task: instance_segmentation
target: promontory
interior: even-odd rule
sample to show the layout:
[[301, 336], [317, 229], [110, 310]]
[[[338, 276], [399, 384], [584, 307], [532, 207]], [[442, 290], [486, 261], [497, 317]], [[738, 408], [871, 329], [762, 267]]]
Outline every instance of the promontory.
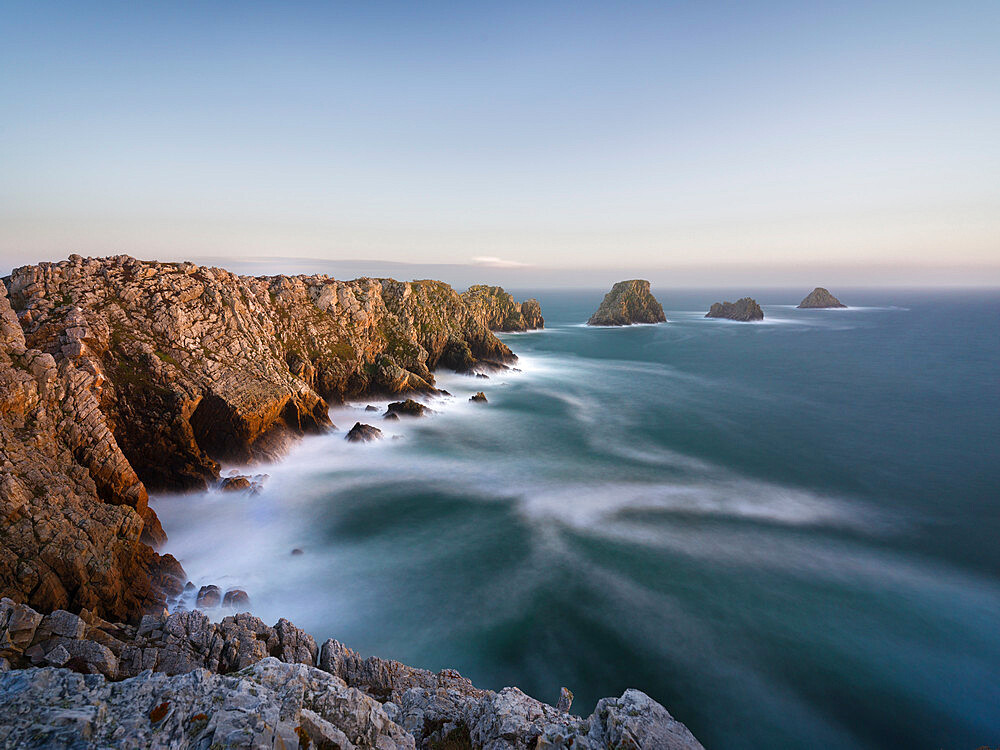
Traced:
[[843, 304], [825, 288], [817, 287], [801, 301], [797, 307], [802, 309], [833, 308], [846, 308], [847, 306]]
[[763, 320], [764, 314], [758, 303], [750, 297], [744, 297], [735, 302], [717, 302], [713, 304], [705, 317], [716, 318], [722, 318], [744, 322], [749, 322]]
[[[197, 610], [184, 612], [179, 595], [194, 589], [179, 561], [163, 551], [165, 536], [146, 491], [198, 489], [219, 480], [220, 460], [240, 464], [280, 455], [291, 438], [332, 428], [326, 404], [370, 394], [434, 393], [436, 367], [468, 372], [506, 367], [517, 358], [492, 332], [541, 326], [540, 308], [534, 300], [519, 304], [499, 287], [474, 287], [462, 295], [443, 282], [361, 278], [346, 282], [323, 276], [242, 276], [190, 263], [146, 262], [129, 257], [87, 258], [73, 255], [66, 261], [20, 267], [0, 284], [0, 711], [0, 746], [33, 748], [178, 747], [341, 748], [407, 750], [448, 747], [501, 749], [649, 747], [697, 750], [702, 745], [658, 703], [636, 689], [601, 701], [587, 719], [570, 714], [570, 692], [553, 684], [550, 706], [510, 686], [498, 692], [478, 688], [453, 669], [431, 672], [356, 653], [333, 639], [321, 645], [285, 618], [270, 627], [227, 595], [220, 604], [233, 610], [218, 621]], [[377, 436], [378, 428], [358, 424], [355, 435]]]
[[650, 291], [650, 284], [648, 280], [634, 279], [617, 282], [605, 296], [603, 302], [586, 323], [591, 326], [624, 326], [642, 323], [649, 324], [667, 321], [662, 307]]

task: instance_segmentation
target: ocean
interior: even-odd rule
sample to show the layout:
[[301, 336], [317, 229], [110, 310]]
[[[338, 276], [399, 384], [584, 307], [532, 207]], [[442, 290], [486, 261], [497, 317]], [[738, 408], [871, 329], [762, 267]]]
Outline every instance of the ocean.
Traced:
[[[372, 400], [330, 409], [339, 431], [305, 439], [281, 463], [252, 469], [270, 474], [260, 495], [208, 492], [151, 499], [170, 538], [166, 550], [179, 558], [195, 583], [245, 588], [257, 614], [270, 624], [284, 616], [322, 640], [331, 636], [357, 650], [433, 670], [453, 667], [482, 687], [514, 686], [554, 704], [563, 684], [575, 693], [574, 713], [589, 714], [597, 700], [635, 686], [661, 702], [709, 748], [971, 748], [1000, 744], [1000, 291], [835, 289], [848, 310], [797, 310], [805, 289], [757, 292], [766, 320], [745, 324], [702, 317], [712, 302], [745, 296], [746, 291], [653, 289], [668, 314], [668, 324], [609, 329], [582, 326], [605, 290], [516, 290], [515, 297], [538, 296], [546, 330], [501, 336], [520, 357], [516, 370], [481, 379], [441, 372], [437, 383], [454, 397], [425, 400], [435, 415], [393, 423], [363, 409]], [[382, 428], [387, 439], [371, 444], [347, 444], [343, 435], [358, 420]], [[489, 404], [468, 402], [481, 389]]]

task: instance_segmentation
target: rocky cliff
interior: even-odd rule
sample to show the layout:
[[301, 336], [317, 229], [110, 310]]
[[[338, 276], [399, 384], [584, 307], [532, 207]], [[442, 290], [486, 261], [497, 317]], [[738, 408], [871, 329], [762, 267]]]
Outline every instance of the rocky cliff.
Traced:
[[183, 584], [183, 573], [170, 556], [158, 557], [149, 547], [165, 540], [159, 523], [147, 504], [147, 488], [180, 490], [203, 487], [218, 477], [219, 461], [245, 462], [281, 454], [292, 436], [329, 427], [326, 403], [363, 394], [434, 390], [433, 369], [440, 366], [465, 371], [500, 367], [516, 358], [490, 328], [540, 323], [499, 288], [472, 288], [464, 298], [446, 284], [433, 281], [400, 282], [389, 279], [336, 280], [325, 276], [242, 277], [217, 268], [140, 261], [127, 256], [93, 259], [71, 256], [68, 261], [17, 268], [0, 288], [0, 432], [4, 462], [0, 488], [0, 592], [43, 608], [86, 608], [107, 616], [132, 619], [163, 600], [162, 592]]
[[607, 294], [598, 309], [588, 321], [588, 325], [597, 326], [622, 326], [640, 323], [657, 323], [666, 321], [662, 307], [651, 293], [649, 281], [637, 279], [617, 282]]
[[817, 287], [810, 294], [806, 296], [798, 306], [798, 308], [846, 308], [847, 306], [843, 304], [826, 289]]
[[750, 297], [746, 297], [734, 302], [718, 302], [712, 304], [710, 310], [705, 317], [718, 318], [724, 318], [737, 321], [746, 322], [764, 320], [764, 314], [758, 303]]
[[544, 324], [539, 303], [536, 299], [528, 299], [521, 303], [517, 303], [512, 296], [500, 287], [481, 285], [474, 285], [461, 295], [466, 304], [494, 331], [512, 332], [543, 328]]
[[61, 610], [45, 616], [5, 598], [0, 603], [0, 742], [3, 747], [72, 748], [136, 747], [405, 749], [486, 748], [493, 750], [527, 750], [536, 748], [700, 750], [701, 744], [665, 708], [637, 690], [628, 690], [619, 698], [603, 698], [588, 719], [569, 714], [573, 695], [563, 687], [558, 706], [547, 705], [512, 687], [498, 692], [479, 689], [453, 669], [434, 673], [375, 657], [364, 658], [331, 638], [318, 648], [313, 638], [284, 619], [271, 628], [249, 614], [230, 616], [215, 624], [198, 611], [144, 617], [138, 627], [108, 622], [85, 612], [83, 618]]

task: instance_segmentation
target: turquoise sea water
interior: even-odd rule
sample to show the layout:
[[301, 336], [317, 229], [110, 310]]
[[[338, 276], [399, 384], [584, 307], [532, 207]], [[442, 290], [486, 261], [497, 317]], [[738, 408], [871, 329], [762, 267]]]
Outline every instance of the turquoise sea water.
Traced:
[[[283, 615], [320, 638], [335, 637], [357, 650], [436, 670], [452, 666], [484, 687], [518, 686], [544, 701], [555, 702], [562, 684], [576, 692], [575, 713], [589, 713], [597, 699], [636, 686], [662, 702], [710, 748], [973, 748], [1000, 742], [1000, 293], [834, 290], [852, 309], [809, 311], [792, 308], [805, 291], [760, 292], [766, 321], [751, 325], [702, 318], [710, 303], [746, 292], [654, 290], [666, 309], [669, 324], [598, 330], [580, 325], [600, 302], [603, 291], [531, 291], [542, 303], [547, 330], [503, 337], [520, 357], [520, 371], [480, 379], [442, 373], [439, 383], [456, 397], [428, 402], [438, 413], [422, 420], [386, 423], [359, 404], [331, 410], [341, 432], [304, 440], [285, 462], [262, 469], [271, 475], [262, 494], [252, 498], [213, 492], [153, 499], [176, 553], [195, 582], [242, 586], [250, 592], [256, 613], [271, 623]], [[347, 444], [342, 433], [360, 419], [403, 438], [369, 445]], [[478, 389], [490, 398], [484, 407], [466, 401]]]

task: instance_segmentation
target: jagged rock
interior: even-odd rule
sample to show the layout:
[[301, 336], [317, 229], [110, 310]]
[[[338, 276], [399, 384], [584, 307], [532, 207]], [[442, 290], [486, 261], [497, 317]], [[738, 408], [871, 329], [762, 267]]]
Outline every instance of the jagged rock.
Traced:
[[[596, 750], [600, 748], [701, 748], [686, 729], [646, 695], [630, 689], [620, 699], [603, 699], [589, 720], [568, 714], [573, 695], [563, 687], [558, 707], [548, 706], [511, 687], [497, 693], [479, 689], [453, 669], [434, 673], [375, 657], [364, 658], [333, 639], [325, 642], [319, 655], [313, 638], [283, 618], [272, 628], [249, 614], [232, 615], [215, 624], [198, 611], [144, 617], [138, 628], [108, 622], [87, 611], [80, 615], [87, 632], [76, 638], [81, 629], [62, 612], [47, 616], [50, 626], [41, 632], [42, 616], [5, 599], [0, 602], [0, 620], [9, 629], [0, 631], [0, 642], [10, 642], [14, 634], [22, 645], [34, 626], [33, 645], [0, 664], [0, 746], [38, 746], [106, 747], [109, 735], [117, 746], [147, 747], [151, 737], [170, 746], [204, 746], [217, 712], [248, 706], [247, 714], [221, 715], [211, 741], [248, 742], [246, 715], [268, 711], [267, 705], [249, 700], [273, 692], [278, 698], [280, 720], [296, 717], [292, 730], [315, 745], [326, 741], [349, 747], [475, 747], [516, 750], [556, 747]], [[63, 669], [21, 669], [30, 657], [32, 664], [58, 666]], [[61, 732], [63, 724], [77, 728], [77, 735]], [[130, 699], [108, 699], [121, 689]], [[132, 702], [139, 713], [132, 717], [125, 705]], [[76, 707], [97, 707], [81, 716]], [[139, 685], [154, 685], [155, 689], [143, 693]], [[191, 706], [192, 695], [205, 702]], [[15, 609], [14, 632], [9, 630]]]
[[817, 287], [810, 294], [806, 296], [798, 306], [798, 308], [846, 308], [847, 306], [843, 304], [826, 289]]
[[544, 324], [539, 303], [536, 299], [529, 299], [520, 304], [516, 303], [511, 295], [500, 287], [484, 285], [474, 285], [461, 295], [464, 301], [487, 328], [498, 331], [524, 331], [530, 329], [543, 328]]
[[405, 401], [390, 403], [387, 408], [386, 418], [392, 415], [414, 417], [419, 417], [429, 413], [433, 413], [431, 409], [420, 403], [412, 399], [406, 399]]
[[617, 282], [607, 294], [598, 309], [587, 322], [590, 326], [622, 326], [640, 323], [650, 323], [667, 322], [662, 307], [650, 291], [650, 281], [637, 279]]
[[470, 401], [480, 403], [487, 403], [487, 398], [483, 392], [478, 392], [469, 398]]
[[217, 607], [221, 604], [222, 591], [217, 585], [207, 585], [201, 587], [198, 592], [196, 600], [196, 607], [204, 609], [209, 609]]
[[561, 687], [560, 692], [560, 697], [556, 706], [557, 710], [563, 713], [568, 713], [570, 710], [574, 696], [572, 692], [565, 687]]
[[764, 314], [758, 303], [750, 297], [740, 298], [737, 302], [714, 302], [705, 317], [718, 318], [724, 318], [732, 320], [745, 322], [763, 320]]
[[373, 440], [377, 440], [383, 437], [381, 430], [370, 425], [357, 422], [351, 430], [346, 434], [345, 439], [351, 442], [369, 442]]
[[0, 673], [0, 702], [4, 707], [0, 721], [0, 743], [7, 747], [40, 748], [72, 748], [141, 747], [162, 750], [181, 747], [216, 748], [294, 748], [308, 746], [387, 750], [415, 750], [414, 738], [392, 722], [377, 702], [315, 667], [283, 663], [273, 658], [268, 658], [233, 676], [222, 676], [200, 669], [176, 676], [148, 672], [119, 682], [109, 682], [101, 675], [82, 675], [63, 669], [29, 669]]
[[226, 592], [222, 603], [224, 607], [241, 611], [247, 611], [250, 607], [250, 601], [248, 593], [241, 589], [233, 589]]

